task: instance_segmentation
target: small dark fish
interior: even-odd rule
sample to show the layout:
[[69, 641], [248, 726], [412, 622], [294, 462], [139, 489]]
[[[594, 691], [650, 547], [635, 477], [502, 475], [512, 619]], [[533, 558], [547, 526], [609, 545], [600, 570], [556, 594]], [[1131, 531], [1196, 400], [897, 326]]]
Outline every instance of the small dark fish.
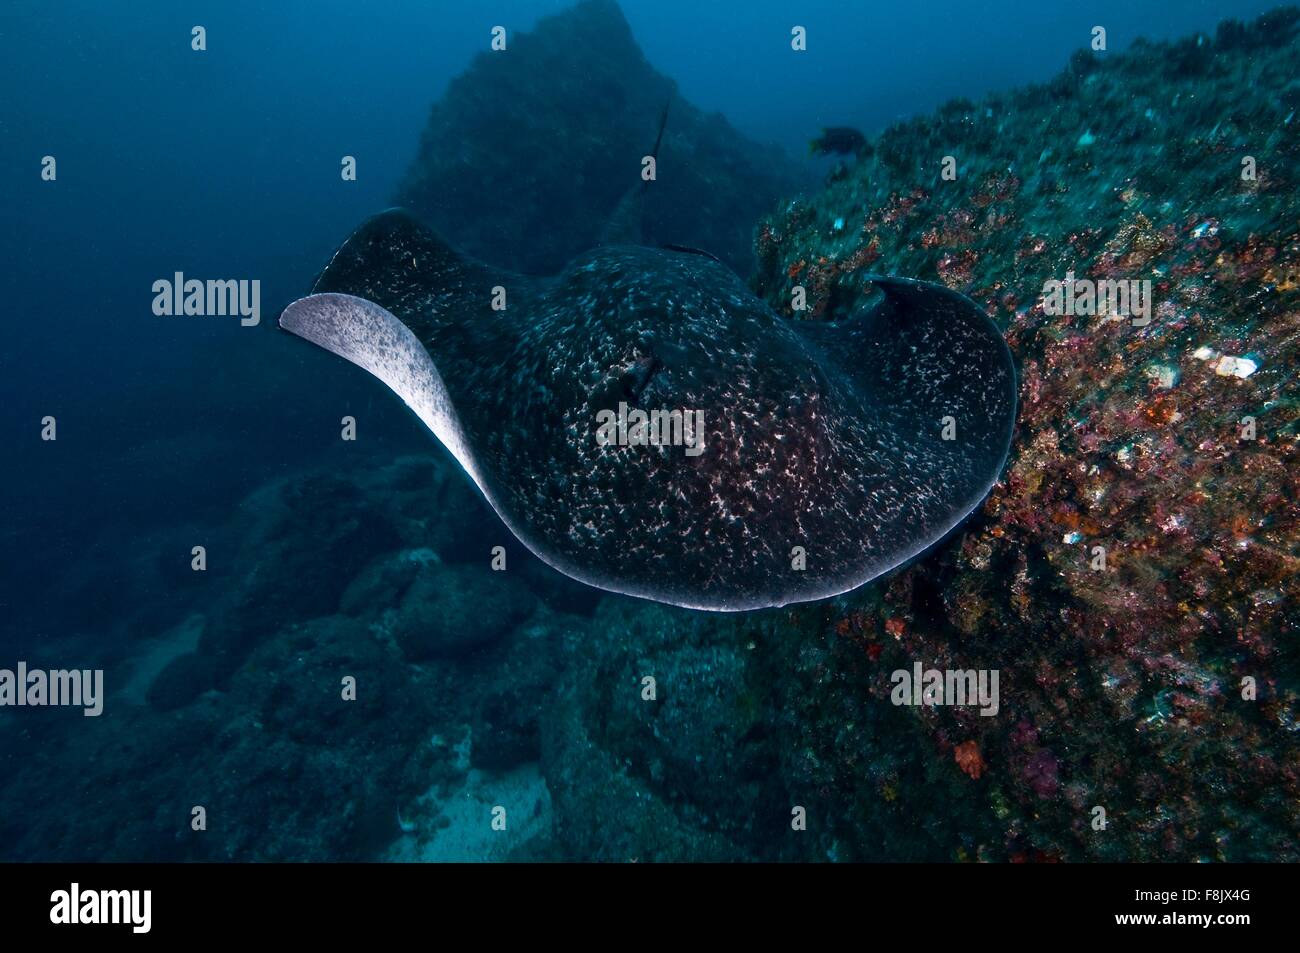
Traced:
[[831, 127], [823, 129], [822, 135], [810, 142], [810, 153], [816, 155], [870, 155], [872, 150], [863, 134], [856, 129], [849, 127]]

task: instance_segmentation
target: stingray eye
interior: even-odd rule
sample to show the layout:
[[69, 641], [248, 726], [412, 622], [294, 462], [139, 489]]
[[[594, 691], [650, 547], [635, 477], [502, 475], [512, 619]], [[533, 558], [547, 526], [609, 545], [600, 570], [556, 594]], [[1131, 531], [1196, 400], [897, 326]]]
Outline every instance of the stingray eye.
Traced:
[[660, 362], [652, 355], [646, 355], [638, 358], [631, 363], [624, 372], [623, 379], [624, 388], [629, 399], [638, 400], [660, 368]]
[[820, 320], [838, 323], [843, 323], [868, 315], [884, 302], [884, 294], [870, 279], [855, 276], [840, 278], [832, 283], [829, 289], [826, 307]]
[[616, 406], [620, 401], [637, 404], [661, 367], [660, 362], [652, 355], [637, 355], [631, 359], [612, 366], [594, 390], [592, 400], [598, 405], [608, 407]]

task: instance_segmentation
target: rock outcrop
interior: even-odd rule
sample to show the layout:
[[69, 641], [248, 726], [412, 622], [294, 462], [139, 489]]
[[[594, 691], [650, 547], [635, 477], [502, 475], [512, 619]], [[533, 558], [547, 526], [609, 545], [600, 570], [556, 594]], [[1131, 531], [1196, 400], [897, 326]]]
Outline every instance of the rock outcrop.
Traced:
[[688, 245], [710, 251], [746, 277], [753, 271], [753, 230], [759, 218], [803, 183], [802, 174], [779, 149], [761, 147], [741, 135], [719, 114], [706, 114], [682, 99], [673, 82], [648, 64], [614, 0], [585, 0], [572, 9], [541, 21], [533, 31], [509, 36], [506, 51], [481, 53], [432, 108], [418, 153], [394, 201], [413, 210], [461, 250], [486, 262], [526, 273], [555, 273], [576, 255], [598, 243], [623, 196], [641, 183], [642, 158], [652, 150], [664, 105], [672, 104], [658, 157], [656, 180], [648, 185], [644, 208], [643, 243]]

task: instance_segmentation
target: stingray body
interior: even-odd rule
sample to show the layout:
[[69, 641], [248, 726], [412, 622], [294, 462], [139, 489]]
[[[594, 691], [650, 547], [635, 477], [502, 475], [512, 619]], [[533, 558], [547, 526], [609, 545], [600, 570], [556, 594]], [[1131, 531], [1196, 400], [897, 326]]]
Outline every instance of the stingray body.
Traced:
[[[947, 534], [982, 501], [1000, 473], [1008, 451], [1016, 404], [1015, 372], [997, 327], [969, 299], [936, 285], [895, 278], [872, 279], [878, 293], [852, 315], [838, 322], [793, 321], [775, 313], [722, 264], [701, 253], [630, 246], [598, 247], [549, 280], [512, 275], [466, 260], [408, 214], [394, 209], [367, 222], [338, 250], [308, 296], [287, 307], [280, 326], [364, 367], [393, 389], [453, 454], [512, 532], [543, 560], [575, 579], [608, 590], [703, 610], [745, 610], [824, 598], [853, 589], [914, 557]], [[601, 440], [598, 422], [620, 409], [685, 412], [704, 424], [695, 447]]]

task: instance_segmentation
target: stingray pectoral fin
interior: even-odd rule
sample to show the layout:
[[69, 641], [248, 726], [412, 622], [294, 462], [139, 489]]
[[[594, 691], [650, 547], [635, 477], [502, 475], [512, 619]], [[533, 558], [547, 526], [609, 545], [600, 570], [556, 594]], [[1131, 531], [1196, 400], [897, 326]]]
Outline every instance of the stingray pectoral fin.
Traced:
[[397, 394], [451, 453], [476, 482], [481, 484], [472, 456], [443, 379], [426, 349], [408, 327], [383, 307], [366, 299], [342, 293], [319, 293], [292, 302], [279, 317], [280, 327], [350, 361], [375, 376]]
[[495, 286], [509, 287], [512, 295], [521, 294], [530, 282], [520, 276], [510, 275], [459, 254], [437, 234], [404, 209], [393, 208], [373, 216], [356, 229], [337, 250], [309, 290], [314, 294], [335, 292], [363, 298], [381, 306], [413, 330], [424, 342], [451, 323], [464, 327], [466, 318], [488, 308]]

